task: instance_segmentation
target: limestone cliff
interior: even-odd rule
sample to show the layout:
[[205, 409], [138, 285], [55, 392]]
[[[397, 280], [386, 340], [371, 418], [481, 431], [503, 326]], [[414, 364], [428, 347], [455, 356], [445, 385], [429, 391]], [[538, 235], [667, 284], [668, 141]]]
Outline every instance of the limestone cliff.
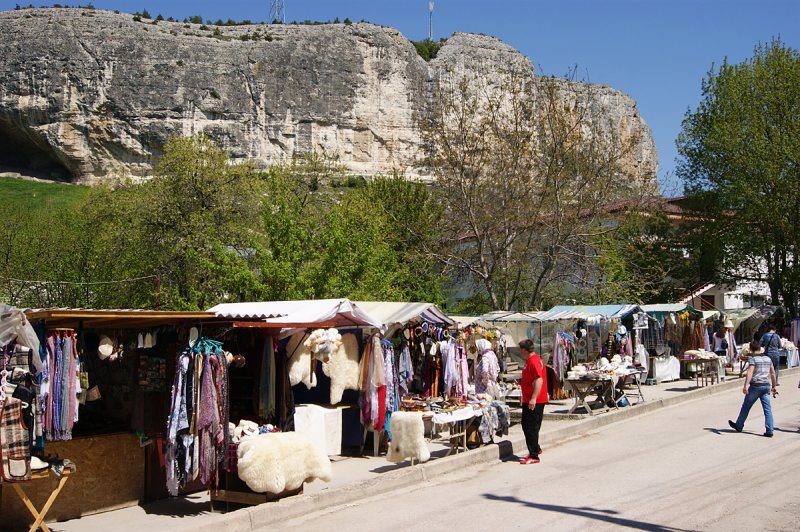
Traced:
[[[436, 73], [461, 61], [480, 61], [487, 76], [506, 62], [529, 60], [495, 38], [458, 33], [448, 40], [432, 63], [421, 59], [408, 39], [395, 29], [368, 24], [282, 25], [241, 26], [201, 29], [201, 25], [133, 20], [133, 15], [83, 9], [48, 8], [0, 12], [0, 166], [0, 172], [12, 170], [88, 183], [112, 176], [148, 176], [167, 137], [205, 131], [237, 158], [250, 158], [264, 166], [297, 154], [319, 151], [334, 156], [351, 172], [364, 175], [388, 174], [395, 170], [413, 176], [428, 177], [418, 165], [422, 141], [416, 123], [425, 109]], [[626, 164], [632, 177], [654, 179], [657, 157], [651, 133], [629, 96], [606, 86], [593, 92], [599, 119], [620, 135], [636, 135], [639, 146]]]

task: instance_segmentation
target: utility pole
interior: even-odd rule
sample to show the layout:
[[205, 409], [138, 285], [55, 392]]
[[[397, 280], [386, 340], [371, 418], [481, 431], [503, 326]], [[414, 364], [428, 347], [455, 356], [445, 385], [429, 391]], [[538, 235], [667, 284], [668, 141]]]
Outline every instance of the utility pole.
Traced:
[[285, 23], [285, 0], [272, 0], [271, 4], [270, 15], [270, 20], [267, 22], [271, 23], [277, 21], [283, 24]]
[[434, 8], [434, 1], [430, 0], [428, 4], [429, 4], [429, 35], [428, 40], [432, 42], [432, 15]]

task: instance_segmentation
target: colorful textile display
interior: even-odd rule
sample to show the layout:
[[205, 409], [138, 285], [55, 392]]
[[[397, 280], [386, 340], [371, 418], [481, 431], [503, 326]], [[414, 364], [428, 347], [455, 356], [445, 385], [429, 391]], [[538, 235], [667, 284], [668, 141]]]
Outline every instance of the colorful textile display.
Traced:
[[73, 425], [78, 419], [78, 404], [77, 395], [81, 391], [78, 373], [78, 358], [75, 333], [71, 331], [60, 331], [48, 335], [43, 346], [45, 354], [41, 376], [40, 401], [44, 409], [43, 422], [43, 428], [46, 439], [54, 441], [71, 439]]
[[228, 430], [229, 391], [228, 362], [219, 342], [200, 338], [194, 345], [178, 356], [169, 417], [167, 427], [166, 455], [167, 487], [171, 495], [177, 495], [181, 487], [198, 478], [205, 484], [209, 485], [216, 480], [218, 464], [228, 471], [228, 456], [227, 452], [230, 436]]
[[385, 422], [386, 408], [386, 381], [383, 350], [379, 334], [373, 334], [368, 340], [361, 361], [360, 381], [361, 387], [360, 401], [361, 411], [361, 421], [364, 426], [376, 431], [382, 430]]

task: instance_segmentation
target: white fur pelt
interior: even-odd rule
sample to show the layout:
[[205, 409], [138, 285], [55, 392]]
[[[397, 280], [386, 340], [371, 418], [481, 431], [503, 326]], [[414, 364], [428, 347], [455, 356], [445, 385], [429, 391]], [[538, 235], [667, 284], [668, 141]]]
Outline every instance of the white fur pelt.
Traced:
[[397, 463], [411, 457], [425, 463], [430, 457], [430, 452], [424, 437], [424, 424], [421, 412], [407, 412], [399, 411], [391, 414], [390, 425], [392, 440], [389, 445], [387, 456], [388, 461]]
[[305, 333], [300, 332], [293, 335], [288, 342], [286, 352], [289, 357], [288, 366], [289, 379], [292, 386], [296, 385], [301, 382], [311, 389], [317, 385], [316, 375], [311, 372], [311, 353], [305, 346], [303, 342], [306, 336]]
[[337, 329], [333, 328], [327, 329], [315, 329], [304, 343], [304, 345], [310, 352], [314, 358], [323, 362], [329, 362], [330, 358], [338, 349], [341, 344], [342, 338]]
[[344, 389], [359, 390], [359, 375], [360, 371], [359, 360], [359, 350], [358, 341], [355, 334], [349, 333], [342, 336], [341, 344], [337, 350], [331, 357], [329, 362], [322, 364], [323, 373], [331, 379], [330, 404], [337, 404], [341, 401]]
[[250, 489], [258, 493], [268, 492], [277, 494], [287, 490], [294, 490], [301, 487], [304, 482], [319, 479], [327, 482], [331, 480], [332, 471], [330, 461], [312, 442], [305, 434], [292, 432], [259, 435], [246, 437], [239, 444], [237, 453], [239, 478], [245, 482]]

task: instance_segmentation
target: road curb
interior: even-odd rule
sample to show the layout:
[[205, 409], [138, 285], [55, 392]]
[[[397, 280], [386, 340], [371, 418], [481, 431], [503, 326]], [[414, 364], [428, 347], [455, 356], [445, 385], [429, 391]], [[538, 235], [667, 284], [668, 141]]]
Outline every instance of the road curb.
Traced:
[[[524, 452], [526, 448], [523, 435], [515, 431], [506, 440], [470, 451], [432, 460], [427, 463], [404, 467], [384, 473], [379, 476], [359, 481], [333, 489], [279, 500], [222, 514], [212, 514], [202, 523], [195, 523], [191, 527], [174, 529], [200, 532], [234, 532], [256, 530], [287, 520], [337, 506], [356, 503], [369, 497], [428, 482], [432, 478], [476, 465], [494, 462], [510, 457], [516, 452]], [[552, 446], [581, 436], [608, 425], [662, 409], [725, 392], [741, 386], [743, 381], [735, 377], [715, 385], [691, 390], [674, 397], [649, 401], [630, 407], [591, 416], [564, 426], [558, 426], [561, 422], [555, 421], [540, 434], [540, 443], [544, 446]], [[780, 371], [783, 376], [800, 375], [800, 367]]]

